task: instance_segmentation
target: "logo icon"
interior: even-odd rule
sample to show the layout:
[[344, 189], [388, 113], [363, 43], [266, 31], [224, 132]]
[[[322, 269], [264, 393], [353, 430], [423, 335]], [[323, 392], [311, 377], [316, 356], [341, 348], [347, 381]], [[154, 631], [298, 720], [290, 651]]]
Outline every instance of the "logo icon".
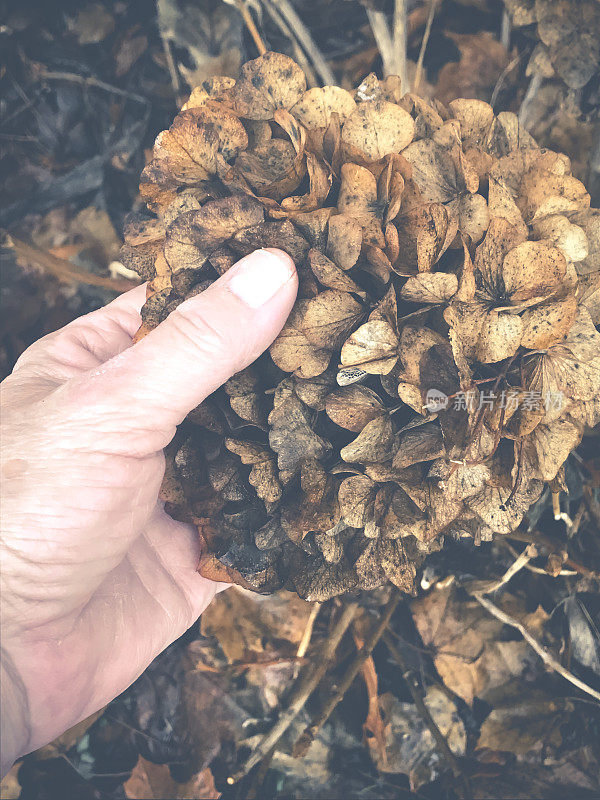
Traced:
[[437, 389], [428, 389], [426, 396], [425, 408], [432, 413], [434, 413], [445, 410], [448, 406], [449, 402], [448, 396], [443, 392]]

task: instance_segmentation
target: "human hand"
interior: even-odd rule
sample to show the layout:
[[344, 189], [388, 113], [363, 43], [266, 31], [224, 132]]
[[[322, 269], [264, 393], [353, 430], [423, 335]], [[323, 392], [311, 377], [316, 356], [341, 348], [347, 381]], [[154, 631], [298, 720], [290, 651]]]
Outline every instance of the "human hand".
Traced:
[[19, 359], [13, 373], [2, 384], [2, 540], [1, 611], [2, 765], [6, 770], [17, 757], [44, 744], [118, 695], [140, 675], [153, 658], [187, 629], [209, 603], [220, 586], [196, 573], [199, 554], [198, 538], [191, 526], [170, 519], [157, 499], [164, 471], [163, 450], [188, 412], [233, 375], [255, 360], [276, 337], [291, 310], [297, 291], [297, 276], [291, 259], [279, 250], [260, 250], [244, 258], [204, 292], [182, 303], [163, 323], [132, 347], [132, 337], [138, 327], [146, 289], [139, 287], [34, 344]]

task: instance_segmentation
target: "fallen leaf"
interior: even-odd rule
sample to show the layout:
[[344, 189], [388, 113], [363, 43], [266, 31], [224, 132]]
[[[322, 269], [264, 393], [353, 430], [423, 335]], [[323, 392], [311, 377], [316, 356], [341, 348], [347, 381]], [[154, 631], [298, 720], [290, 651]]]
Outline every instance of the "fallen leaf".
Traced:
[[[385, 724], [385, 752], [388, 756], [384, 762], [376, 748], [370, 747], [378, 769], [384, 772], [403, 773], [409, 776], [411, 790], [416, 791], [423, 785], [435, 780], [449, 767], [440, 757], [439, 748], [426, 722], [413, 703], [400, 702], [393, 694], [388, 692], [380, 696], [379, 700]], [[467, 737], [464, 725], [459, 715], [455, 704], [438, 687], [432, 686], [427, 689], [424, 699], [425, 704], [434, 721], [452, 752], [458, 757], [465, 754]]]
[[514, 692], [507, 697], [505, 703], [499, 702], [482, 724], [476, 748], [486, 748], [510, 752], [521, 755], [551, 747], [558, 748], [561, 744], [563, 739], [560, 728], [564, 721], [565, 715], [571, 708], [571, 704], [561, 699], [550, 699], [540, 691], [530, 691], [526, 695], [514, 696]]
[[69, 25], [69, 30], [77, 38], [79, 45], [95, 44], [103, 41], [114, 30], [115, 24], [114, 18], [101, 2], [92, 2], [79, 9], [75, 18]]
[[524, 641], [501, 641], [502, 623], [490, 615], [474, 600], [461, 600], [454, 586], [432, 590], [426, 597], [411, 602], [413, 618], [426, 647], [431, 648], [436, 667], [446, 686], [471, 705], [475, 697], [486, 699], [492, 691], [506, 684], [514, 678], [520, 678], [535, 662], [536, 656]]

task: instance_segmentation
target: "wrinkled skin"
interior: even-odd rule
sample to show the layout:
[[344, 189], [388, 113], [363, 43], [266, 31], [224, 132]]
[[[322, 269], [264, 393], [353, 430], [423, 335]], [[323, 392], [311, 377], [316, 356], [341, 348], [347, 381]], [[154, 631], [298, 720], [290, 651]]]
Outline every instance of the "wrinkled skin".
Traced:
[[157, 654], [184, 632], [224, 585], [208, 581], [196, 572], [200, 548], [192, 527], [169, 519], [157, 498], [164, 470], [163, 447], [172, 439], [177, 424], [206, 396], [263, 352], [279, 332], [293, 304], [297, 289], [296, 273], [289, 257], [279, 251], [258, 251], [245, 258], [203, 293], [182, 304], [165, 322], [132, 347], [131, 340], [140, 323], [139, 311], [146, 292], [139, 286], [102, 309], [77, 320], [29, 347], [2, 386], [2, 766], [5, 771], [16, 757], [42, 745], [110, 701], [134, 681]]

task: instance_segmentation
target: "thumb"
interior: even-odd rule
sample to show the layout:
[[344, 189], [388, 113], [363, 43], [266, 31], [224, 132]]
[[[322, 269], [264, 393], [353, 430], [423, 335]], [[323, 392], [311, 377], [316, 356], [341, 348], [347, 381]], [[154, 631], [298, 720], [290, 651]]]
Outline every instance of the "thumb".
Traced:
[[297, 274], [291, 258], [280, 250], [265, 249], [256, 251], [243, 258], [205, 291], [186, 300], [171, 313], [166, 320], [137, 343], [84, 377], [74, 393], [77, 398], [78, 416], [88, 414], [98, 430], [100, 420], [104, 450], [144, 455], [162, 449], [172, 438], [175, 428], [191, 410], [232, 376], [253, 362], [276, 338], [291, 311], [297, 292]]

